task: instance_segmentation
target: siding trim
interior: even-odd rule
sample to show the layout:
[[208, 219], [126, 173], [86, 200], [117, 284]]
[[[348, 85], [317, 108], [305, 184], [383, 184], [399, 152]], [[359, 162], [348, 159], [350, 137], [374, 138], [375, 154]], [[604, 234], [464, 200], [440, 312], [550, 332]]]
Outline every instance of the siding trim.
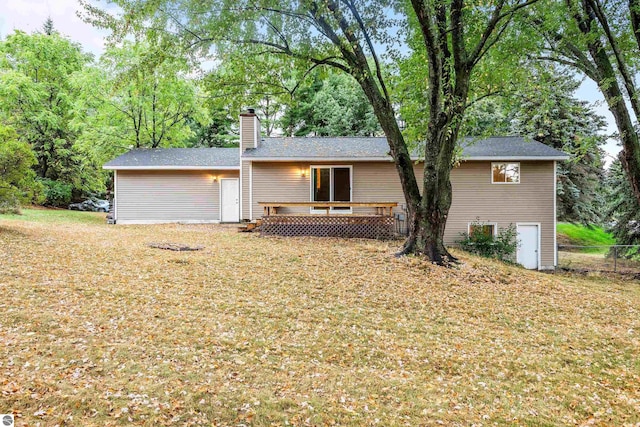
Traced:
[[253, 162], [249, 162], [249, 217], [252, 221], [253, 219]]
[[218, 166], [214, 165], [206, 166], [184, 166], [170, 165], [162, 166], [158, 165], [156, 166], [103, 166], [103, 169], [108, 170], [115, 170], [113, 171], [122, 170], [239, 170], [241, 166]]
[[122, 220], [117, 223], [119, 225], [143, 225], [166, 224], [218, 224], [221, 222], [218, 220]]
[[118, 195], [118, 189], [117, 191], [118, 186], [117, 181], [118, 183], [117, 170], [114, 170], [114, 222], [117, 223], [117, 218], [118, 216], [117, 211], [118, 205], [117, 201]]
[[[243, 161], [241, 159], [241, 165], [239, 173], [239, 196], [240, 206], [239, 211], [240, 221], [242, 221], [244, 217], [243, 216], [243, 206], [244, 202], [243, 185], [244, 182], [242, 166], [243, 165]], [[220, 213], [220, 217], [221, 219], [221, 215]]]
[[[245, 159], [258, 162], [345, 162], [386, 162], [393, 163], [393, 159], [387, 156], [381, 157], [329, 157], [325, 158], [317, 157], [307, 157], [303, 156], [295, 157], [272, 157], [244, 156]], [[480, 157], [474, 157], [462, 158], [461, 161], [548, 161], [567, 160], [570, 156], [552, 156], [548, 157], [530, 156], [484, 156]], [[425, 162], [423, 158], [412, 156], [411, 161]]]
[[558, 256], [557, 233], [557, 163], [558, 162], [554, 161], [553, 168], [554, 169], [553, 178], [554, 185], [553, 192], [553, 219], [554, 217], [553, 226], [554, 240], [553, 238], [554, 246], [554, 269], [558, 264]]

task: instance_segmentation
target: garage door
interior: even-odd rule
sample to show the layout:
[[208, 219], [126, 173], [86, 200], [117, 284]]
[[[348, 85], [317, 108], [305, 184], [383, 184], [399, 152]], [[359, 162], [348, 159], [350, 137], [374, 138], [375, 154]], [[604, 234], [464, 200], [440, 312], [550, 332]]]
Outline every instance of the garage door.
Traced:
[[210, 221], [219, 220], [219, 201], [218, 182], [214, 180], [214, 174], [209, 171], [118, 171], [116, 182], [116, 217], [118, 223], [137, 222]]

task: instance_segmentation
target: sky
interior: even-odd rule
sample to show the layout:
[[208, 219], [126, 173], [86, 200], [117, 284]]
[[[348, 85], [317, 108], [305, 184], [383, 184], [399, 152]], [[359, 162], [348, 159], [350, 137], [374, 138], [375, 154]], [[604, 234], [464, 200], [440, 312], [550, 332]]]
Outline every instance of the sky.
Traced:
[[[4, 38], [17, 29], [30, 33], [39, 30], [49, 16], [52, 20], [56, 29], [73, 41], [82, 45], [85, 52], [93, 53], [97, 58], [103, 51], [105, 44], [104, 39], [108, 35], [107, 31], [97, 29], [86, 23], [76, 14], [81, 7], [77, 0], [0, 0], [0, 37]], [[612, 134], [617, 130], [611, 114], [604, 103], [602, 96], [593, 81], [585, 80], [576, 94], [577, 98], [593, 103], [597, 113], [605, 117], [608, 123], [607, 133]], [[620, 150], [615, 141], [611, 141], [603, 147], [607, 153], [607, 165], [611, 162]]]

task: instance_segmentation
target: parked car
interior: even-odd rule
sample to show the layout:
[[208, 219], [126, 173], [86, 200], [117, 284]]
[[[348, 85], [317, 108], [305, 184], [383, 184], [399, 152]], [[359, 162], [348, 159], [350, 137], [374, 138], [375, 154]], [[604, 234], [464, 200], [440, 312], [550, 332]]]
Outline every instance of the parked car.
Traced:
[[109, 212], [109, 203], [107, 200], [95, 199], [88, 199], [78, 203], [69, 204], [68, 209], [73, 210], [85, 211], [104, 212]]

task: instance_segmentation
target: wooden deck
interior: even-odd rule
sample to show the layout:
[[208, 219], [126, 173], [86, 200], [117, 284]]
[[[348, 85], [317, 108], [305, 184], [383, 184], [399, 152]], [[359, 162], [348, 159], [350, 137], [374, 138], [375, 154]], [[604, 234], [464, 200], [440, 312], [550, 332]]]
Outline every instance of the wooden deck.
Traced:
[[[263, 206], [264, 212], [260, 229], [262, 235], [335, 237], [356, 238], [389, 239], [395, 237], [395, 220], [393, 216], [393, 208], [397, 206], [397, 202], [259, 202], [259, 205]], [[350, 208], [354, 207], [366, 207], [375, 209], [375, 213], [369, 214], [345, 214], [330, 208]], [[280, 208], [294, 208], [297, 207], [307, 207], [316, 211], [324, 211], [324, 214], [308, 213], [277, 213]]]

